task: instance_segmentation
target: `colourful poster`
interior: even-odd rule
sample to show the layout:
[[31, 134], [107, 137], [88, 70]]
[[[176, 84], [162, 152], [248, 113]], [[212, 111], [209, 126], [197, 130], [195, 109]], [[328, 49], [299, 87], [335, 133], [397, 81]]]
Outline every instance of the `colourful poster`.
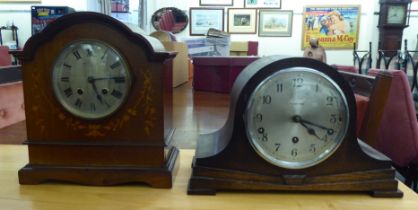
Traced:
[[359, 31], [359, 21], [361, 13], [359, 5], [354, 6], [309, 6], [304, 8], [303, 17], [303, 24], [302, 49], [305, 49], [309, 44], [309, 40], [312, 38], [318, 38], [320, 45], [327, 49], [353, 49], [353, 43], [357, 43]]

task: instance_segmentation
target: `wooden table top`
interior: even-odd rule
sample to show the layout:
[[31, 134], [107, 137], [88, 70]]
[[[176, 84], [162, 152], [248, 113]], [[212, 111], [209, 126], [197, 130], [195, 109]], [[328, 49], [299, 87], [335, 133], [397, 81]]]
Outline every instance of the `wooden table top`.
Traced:
[[50, 183], [38, 185], [19, 185], [17, 171], [28, 162], [27, 147], [23, 145], [0, 145], [0, 209], [25, 209], [62, 210], [69, 209], [73, 210], [88, 209], [113, 209], [214, 209], [218, 210], [225, 209], [320, 209], [324, 210], [341, 209], [393, 210], [410, 209], [418, 210], [418, 195], [401, 183], [398, 185], [404, 193], [404, 198], [373, 198], [366, 194], [355, 194], [327, 193], [323, 194], [301, 193], [287, 193], [281, 192], [277, 193], [261, 192], [218, 192], [216, 196], [190, 196], [186, 194], [188, 181], [191, 171], [191, 161], [195, 150], [180, 150], [179, 170], [176, 175], [172, 189], [156, 189], [143, 185], [131, 185], [107, 187], [96, 187], [59, 183]]

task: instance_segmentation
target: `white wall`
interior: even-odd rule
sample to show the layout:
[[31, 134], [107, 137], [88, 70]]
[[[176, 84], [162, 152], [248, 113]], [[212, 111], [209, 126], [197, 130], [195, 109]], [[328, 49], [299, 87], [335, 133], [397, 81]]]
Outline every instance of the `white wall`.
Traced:
[[[282, 10], [293, 10], [294, 14], [293, 21], [293, 29], [291, 37], [260, 37], [256, 34], [251, 35], [241, 34], [234, 34], [230, 37], [232, 41], [236, 41], [259, 40], [259, 55], [284, 54], [294, 56], [300, 56], [304, 53], [301, 49], [302, 29], [302, 16], [303, 8], [308, 5], [336, 5], [337, 1], [321, 0], [282, 0]], [[361, 5], [361, 12], [359, 34], [358, 49], [367, 50], [370, 42], [372, 42], [374, 52], [377, 48], [378, 36], [378, 31], [377, 27], [378, 21], [378, 15], [374, 13], [379, 11], [379, 7], [378, 0], [349, 0], [347, 1], [338, 1], [338, 5]], [[149, 19], [153, 12], [162, 7], [169, 7], [174, 5], [179, 9], [188, 11], [189, 7], [199, 7], [199, 1], [189, 1], [169, 0], [159, 1], [157, 0], [148, 6], [150, 7]], [[343, 64], [352, 65], [353, 61], [352, 50], [327, 50], [328, 64]], [[410, 27], [404, 30], [404, 38], [410, 40], [408, 45], [415, 49], [418, 31], [418, 17], [411, 17]], [[189, 28], [186, 28], [184, 31], [175, 35], [180, 39], [189, 37]], [[244, 7], [244, 0], [234, 0], [234, 7]], [[226, 22], [226, 10], [225, 8], [225, 24]], [[154, 30], [152, 27], [150, 30]]]
[[411, 12], [409, 27], [405, 29], [404, 28], [403, 37], [404, 39], [408, 39], [408, 49], [411, 50], [415, 50], [418, 46], [417, 40], [418, 32], [418, 11], [413, 11], [415, 12]]
[[[238, 41], [259, 40], [259, 55], [285, 54], [293, 56], [302, 56], [301, 46], [302, 32], [302, 14], [304, 6], [309, 5], [335, 5], [336, 1], [324, 0], [282, 0], [282, 10], [293, 10], [294, 14], [293, 21], [293, 29], [291, 37], [260, 37], [256, 34], [251, 35], [241, 34], [233, 34], [231, 38], [234, 41]], [[379, 7], [378, 0], [349, 0], [343, 2], [339, 1], [338, 5], [361, 5], [361, 11], [358, 49], [368, 49], [368, 42], [372, 42], [374, 52], [377, 48], [378, 36], [377, 22], [378, 24], [378, 16], [374, 13], [379, 11]], [[0, 26], [13, 23], [20, 28], [18, 32], [20, 45], [22, 48], [24, 43], [31, 35], [30, 6], [36, 4], [24, 3], [0, 3]], [[190, 7], [199, 7], [199, 0], [148, 0], [148, 18], [150, 21], [153, 12], [163, 7], [170, 7], [174, 6], [187, 12]], [[68, 6], [72, 7], [78, 11], [94, 10], [98, 0], [42, 0], [42, 5], [55, 6]], [[409, 39], [408, 48], [413, 50], [417, 44], [418, 24], [418, 12], [411, 12], [410, 26], [404, 30], [404, 39]], [[343, 64], [352, 65], [352, 50], [327, 50], [328, 64]], [[126, 17], [119, 16], [131, 23], [137, 23], [138, 17], [137, 10], [138, 4], [136, 0], [130, 0], [130, 14]], [[184, 31], [176, 35], [178, 39], [189, 38], [189, 28], [187, 27]], [[2, 31], [4, 41], [11, 41], [11, 33], [8, 31]], [[234, 7], [241, 8], [244, 6], [244, 0], [234, 0]], [[150, 33], [154, 30], [149, 22], [146, 28], [146, 32]], [[225, 8], [225, 24], [227, 14]]]
[[[10, 26], [13, 22], [18, 28], [19, 44], [22, 48], [24, 44], [31, 35], [31, 6], [43, 5], [48, 6], [68, 6], [73, 8], [77, 11], [84, 11], [88, 10], [87, 1], [93, 2], [91, 0], [42, 0], [42, 4], [30, 3], [0, 3], [0, 26], [6, 26], [8, 23]], [[2, 30], [3, 41], [6, 43], [12, 41], [11, 31], [7, 30]]]

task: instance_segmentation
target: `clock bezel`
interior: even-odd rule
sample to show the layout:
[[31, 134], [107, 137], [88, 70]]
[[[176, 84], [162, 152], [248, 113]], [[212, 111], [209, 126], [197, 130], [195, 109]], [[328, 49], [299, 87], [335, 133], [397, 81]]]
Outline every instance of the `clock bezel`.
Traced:
[[[244, 121], [247, 138], [250, 144], [256, 152], [261, 157], [268, 162], [278, 167], [289, 169], [303, 169], [311, 167], [319, 164], [327, 159], [332, 156], [335, 152], [339, 148], [343, 141], [346, 137], [348, 130], [349, 126], [350, 118], [349, 110], [347, 100], [344, 93], [339, 85], [328, 75], [323, 72], [313, 69], [305, 67], [292, 67], [288, 68], [282, 69], [267, 76], [253, 89], [249, 97], [247, 105], [245, 111]], [[291, 162], [274, 158], [259, 145], [256, 139], [252, 138], [249, 124], [251, 120], [249, 120], [250, 116], [248, 115], [253, 104], [255, 95], [257, 94], [259, 89], [263, 87], [265, 83], [281, 74], [286, 72], [294, 72], [298, 74], [302, 72], [308, 72], [320, 75], [323, 78], [333, 86], [336, 90], [342, 100], [345, 113], [345, 123], [343, 123], [344, 127], [341, 136], [332, 144], [332, 148], [328, 148], [323, 152], [317, 155], [314, 159], [297, 162]]]
[[[394, 4], [389, 4], [387, 7], [386, 24], [397, 25], [405, 25], [406, 21], [407, 11], [406, 5]], [[401, 21], [399, 22], [391, 22], [390, 12], [391, 8], [395, 8], [397, 7], [402, 8], [403, 12], [402, 14], [403, 16]]]
[[[85, 38], [80, 39], [76, 39], [70, 42], [66, 43], [64, 47], [61, 49], [59, 54], [55, 57], [54, 62], [51, 68], [51, 85], [53, 90], [53, 94], [58, 103], [62, 106], [65, 111], [74, 116], [82, 119], [89, 120], [100, 120], [111, 116], [120, 110], [129, 98], [133, 83], [131, 69], [128, 61], [121, 51], [118, 50], [113, 46], [101, 40], [97, 39]], [[114, 53], [118, 55], [120, 59], [124, 69], [127, 76], [126, 82], [130, 84], [126, 84], [126, 91], [122, 99], [115, 108], [111, 109], [110, 110], [99, 115], [83, 112], [72, 107], [63, 99], [62, 93], [58, 91], [58, 84], [55, 80], [54, 73], [55, 75], [57, 65], [64, 54], [65, 51], [73, 46], [79, 46], [82, 44], [90, 44], [95, 42], [98, 43], [113, 51]]]

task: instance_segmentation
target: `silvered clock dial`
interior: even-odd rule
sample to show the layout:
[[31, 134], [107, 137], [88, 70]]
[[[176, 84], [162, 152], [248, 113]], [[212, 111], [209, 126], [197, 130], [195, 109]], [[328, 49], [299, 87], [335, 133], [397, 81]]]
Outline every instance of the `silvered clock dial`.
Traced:
[[348, 109], [346, 100], [340, 88], [325, 74], [313, 69], [305, 68], [293, 68], [279, 71], [269, 76], [256, 87], [251, 96], [247, 107], [246, 118], [247, 134], [251, 144], [261, 157], [275, 165], [291, 169], [304, 168], [317, 164], [331, 155], [338, 147], [345, 136], [348, 126]]
[[55, 95], [59, 102], [67, 111], [76, 116], [87, 119], [97, 119], [105, 117], [116, 111], [123, 103], [128, 94], [131, 84], [131, 77], [127, 63], [122, 55], [117, 50], [105, 43], [94, 40], [79, 40], [72, 43], [64, 48], [58, 56], [53, 67], [52, 76], [52, 82]]

